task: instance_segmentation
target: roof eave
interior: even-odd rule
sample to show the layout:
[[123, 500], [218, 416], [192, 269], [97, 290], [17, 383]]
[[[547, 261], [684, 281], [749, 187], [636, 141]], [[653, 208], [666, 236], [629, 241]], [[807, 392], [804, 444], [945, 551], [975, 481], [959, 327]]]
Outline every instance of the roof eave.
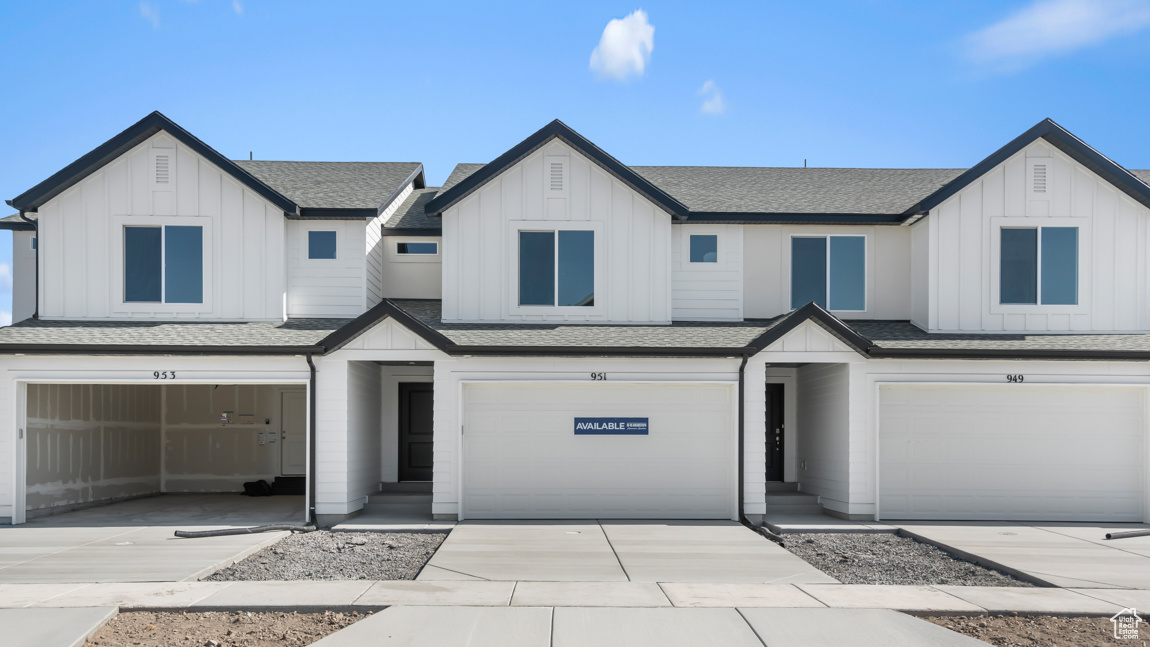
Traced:
[[200, 346], [176, 345], [133, 345], [63, 344], [0, 344], [0, 354], [65, 354], [118, 355], [288, 355], [323, 354], [325, 349], [321, 345], [303, 346]]

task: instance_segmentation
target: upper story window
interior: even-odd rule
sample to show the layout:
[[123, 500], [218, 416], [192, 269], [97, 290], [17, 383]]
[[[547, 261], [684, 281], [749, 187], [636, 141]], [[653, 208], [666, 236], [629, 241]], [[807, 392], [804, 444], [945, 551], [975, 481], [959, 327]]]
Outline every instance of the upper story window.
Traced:
[[518, 232], [519, 250], [519, 306], [566, 306], [585, 307], [594, 305], [595, 266], [594, 251], [594, 230], [558, 230], [554, 231], [522, 231]]
[[1003, 227], [1000, 231], [1000, 269], [999, 302], [1006, 305], [1078, 305], [1078, 227], [1033, 227], [1025, 228]]
[[714, 234], [690, 234], [689, 247], [690, 263], [718, 263], [718, 235]]
[[32, 236], [30, 240], [30, 248], [33, 252], [37, 250], [38, 241], [37, 243], [37, 238], [36, 236]]
[[336, 231], [312, 230], [308, 232], [308, 259], [336, 259], [337, 243], [337, 235]]
[[791, 308], [797, 308], [812, 302], [830, 311], [866, 311], [866, 247], [865, 236], [797, 236], [792, 238], [791, 291]]
[[438, 243], [434, 242], [396, 242], [396, 253], [400, 255], [438, 255]]
[[124, 302], [171, 303], [194, 304], [203, 303], [203, 226], [124, 226]]

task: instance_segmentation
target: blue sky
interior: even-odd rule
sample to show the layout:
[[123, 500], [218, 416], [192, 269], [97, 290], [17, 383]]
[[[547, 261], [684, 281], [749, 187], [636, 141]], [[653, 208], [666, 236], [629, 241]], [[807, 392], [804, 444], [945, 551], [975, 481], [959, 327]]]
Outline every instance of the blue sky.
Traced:
[[[1026, 0], [1015, 2], [891, 2], [618, 3], [289, 2], [282, 0], [159, 0], [111, 2], [8, 2], [0, 4], [0, 82], [8, 97], [0, 106], [0, 198], [11, 199], [153, 110], [159, 110], [229, 157], [258, 159], [422, 161], [432, 184], [442, 183], [456, 162], [487, 162], [553, 118], [560, 118], [626, 164], [639, 164], [811, 166], [964, 167], [972, 165], [1044, 117], [1050, 117], [1128, 168], [1150, 168], [1150, 0]], [[0, 322], [10, 302], [11, 235], [0, 231]]]

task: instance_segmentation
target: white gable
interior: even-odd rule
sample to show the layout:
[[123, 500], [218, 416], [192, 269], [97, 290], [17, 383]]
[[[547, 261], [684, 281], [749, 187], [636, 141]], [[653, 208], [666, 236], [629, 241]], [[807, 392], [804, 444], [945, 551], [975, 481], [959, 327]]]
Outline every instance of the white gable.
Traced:
[[391, 318], [387, 318], [345, 345], [342, 349], [357, 350], [436, 350], [435, 347]]
[[848, 352], [857, 356], [858, 352], [814, 322], [809, 320], [804, 322], [765, 349], [768, 352]]

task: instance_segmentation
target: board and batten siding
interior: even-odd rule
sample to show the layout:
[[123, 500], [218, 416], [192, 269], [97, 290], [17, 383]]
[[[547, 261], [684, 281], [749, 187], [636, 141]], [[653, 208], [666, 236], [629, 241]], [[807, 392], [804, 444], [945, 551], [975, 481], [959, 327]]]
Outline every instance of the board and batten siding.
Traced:
[[[670, 323], [672, 314], [671, 275], [671, 216], [565, 143], [555, 140], [518, 162], [443, 213], [443, 320], [457, 322], [510, 321], [584, 321], [630, 323]], [[533, 314], [517, 313], [517, 252], [514, 231], [525, 221], [531, 221], [530, 228], [562, 227], [566, 221], [596, 228], [596, 253], [595, 306], [592, 312], [577, 312], [575, 308], [564, 308], [553, 313]], [[567, 161], [565, 198], [545, 198], [544, 159], [554, 157]]]
[[[287, 226], [287, 268], [288, 282], [287, 317], [352, 318], [366, 312], [370, 291], [368, 287], [367, 260], [364, 251], [367, 244], [364, 220], [291, 220]], [[335, 259], [308, 259], [308, 231], [335, 231], [337, 240]]]
[[798, 439], [797, 453], [799, 468], [797, 479], [803, 492], [819, 495], [824, 506], [842, 511], [850, 500], [850, 364], [808, 364], [797, 369], [797, 398], [798, 418], [801, 429]]
[[[685, 224], [672, 226], [672, 316], [674, 320], [689, 321], [717, 320], [726, 321], [740, 321], [743, 317], [743, 225], [695, 225]], [[713, 263], [690, 263], [690, 238], [692, 234], [716, 235], [718, 243], [717, 261]]]
[[32, 242], [36, 234], [31, 231], [12, 231], [12, 240], [13, 259], [12, 268], [12, 301], [11, 322], [15, 323], [29, 318], [34, 314], [36, 306], [35, 294], [36, 288], [35, 251], [32, 247]]
[[798, 236], [862, 235], [866, 237], [866, 312], [834, 312], [845, 319], [907, 320], [911, 314], [910, 286], [911, 280], [911, 236], [906, 227], [874, 226], [807, 226], [785, 225], [745, 225], [743, 229], [744, 261], [743, 291], [744, 299], [743, 313], [746, 318], [772, 318], [791, 311], [791, 237]]
[[[45, 319], [158, 319], [281, 320], [284, 315], [284, 213], [279, 209], [179, 142], [160, 131], [40, 207], [40, 316]], [[146, 309], [135, 303], [128, 309], [117, 297], [123, 290], [113, 284], [122, 281], [123, 261], [118, 251], [124, 217], [131, 218], [131, 224], [148, 224], [146, 217], [157, 217], [156, 223], [205, 226], [204, 248], [210, 251], [203, 308], [174, 307], [162, 304]], [[153, 156], [158, 152], [170, 155], [170, 179], [166, 185], [154, 182]]]
[[[928, 330], [961, 332], [990, 331], [1061, 331], [1128, 332], [1150, 329], [1150, 299], [1146, 260], [1150, 241], [1149, 210], [1040, 138], [931, 211], [925, 222], [914, 227], [928, 227], [929, 275], [926, 287], [916, 282], [916, 303], [921, 302], [923, 289], [927, 290]], [[995, 298], [998, 276], [997, 239], [1000, 226], [1034, 227], [1046, 225], [1079, 227], [1079, 307], [1040, 306], [1002, 307]], [[1049, 163], [1048, 199], [1034, 199], [1029, 189], [1028, 166], [1038, 159]]]

